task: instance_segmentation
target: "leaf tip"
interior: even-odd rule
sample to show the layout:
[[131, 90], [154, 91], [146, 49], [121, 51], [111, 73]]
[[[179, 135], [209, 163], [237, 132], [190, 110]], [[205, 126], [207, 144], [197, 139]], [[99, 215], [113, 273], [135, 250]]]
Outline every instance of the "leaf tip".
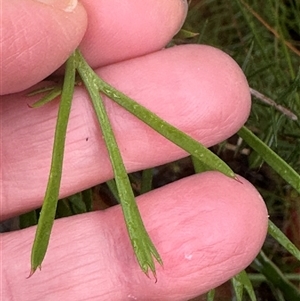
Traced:
[[243, 182], [239, 179], [237, 175], [234, 175], [234, 180], [235, 180], [241, 184], [243, 184]]
[[37, 269], [38, 268], [41, 270], [41, 266], [36, 267], [32, 267], [30, 271], [30, 273], [27, 277], [26, 279], [32, 278], [31, 277], [35, 272]]
[[[156, 270], [154, 269], [153, 271], [152, 268], [150, 274], [152, 274], [153, 278], [154, 276], [155, 282], [156, 283], [157, 283], [157, 279]], [[148, 269], [144, 271], [143, 271], [148, 278], [151, 279], [151, 277], [150, 277]]]

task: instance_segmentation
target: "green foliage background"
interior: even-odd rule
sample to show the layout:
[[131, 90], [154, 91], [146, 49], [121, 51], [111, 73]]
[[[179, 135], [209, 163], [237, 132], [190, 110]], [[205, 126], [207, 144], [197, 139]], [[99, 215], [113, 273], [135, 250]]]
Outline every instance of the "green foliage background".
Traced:
[[[289, 111], [292, 115], [286, 116], [283, 111], [278, 110], [272, 105], [263, 103], [260, 99], [254, 96], [251, 115], [246, 125], [254, 133], [300, 174], [300, 23], [300, 2], [291, 0], [268, 0], [264, 1], [256, 0], [201, 0], [192, 0], [190, 4], [190, 8], [187, 20], [183, 27], [188, 32], [182, 32], [175, 38], [175, 43], [198, 43], [211, 45], [223, 50], [235, 59], [242, 68], [252, 89], [259, 92]], [[300, 245], [300, 195], [267, 165], [263, 161], [260, 156], [235, 136], [218, 146], [213, 148], [233, 169], [237, 173], [241, 174], [253, 183], [264, 197], [270, 214], [270, 218], [293, 242], [299, 249]], [[293, 283], [299, 292], [300, 286], [300, 263], [288, 253], [273, 238], [268, 237], [263, 248], [267, 258], [277, 265], [278, 269]], [[279, 287], [277, 283], [269, 279], [266, 283], [264, 277], [256, 271], [254, 262], [247, 272], [254, 286], [256, 295], [258, 300], [291, 300]], [[232, 300], [233, 297], [229, 285], [225, 285], [215, 292], [215, 300]], [[242, 300], [251, 300], [245, 293]], [[194, 300], [206, 300], [200, 297]]]

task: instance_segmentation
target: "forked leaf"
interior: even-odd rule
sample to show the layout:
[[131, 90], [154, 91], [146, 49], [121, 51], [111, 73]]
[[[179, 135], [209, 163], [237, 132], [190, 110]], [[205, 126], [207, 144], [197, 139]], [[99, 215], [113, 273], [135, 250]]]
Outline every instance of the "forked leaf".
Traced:
[[196, 140], [191, 137], [170, 124], [152, 112], [101, 79], [96, 74], [85, 61], [79, 51], [77, 51], [78, 58], [84, 65], [86, 77], [93, 74], [90, 80], [102, 92], [117, 103], [122, 107], [148, 125], [160, 134], [202, 162], [205, 166], [211, 170], [216, 170], [232, 178], [236, 178], [234, 173], [228, 165], [216, 155]]
[[[155, 277], [155, 267], [154, 258], [162, 265], [162, 261], [145, 228], [136, 204], [128, 176], [125, 168], [99, 92], [101, 91], [124, 108], [139, 118], [159, 133], [188, 152], [203, 163], [209, 169], [217, 170], [232, 178], [235, 178], [233, 171], [220, 159], [197, 141], [174, 127], [130, 98], [100, 79], [88, 65], [78, 50], [73, 54], [68, 60], [56, 127], [50, 174], [43, 206], [32, 251], [32, 265], [31, 276], [41, 264], [47, 249], [56, 209], [59, 192], [62, 169], [66, 130], [70, 111], [75, 82], [75, 73], [76, 67], [89, 93], [102, 130], [111, 161], [115, 177], [117, 189], [130, 239], [138, 261], [142, 270], [147, 274], [150, 268]], [[54, 92], [59, 94], [60, 90], [58, 88], [51, 90], [50, 95], [45, 97], [34, 106], [38, 106], [53, 99]]]
[[53, 146], [52, 159], [49, 177], [47, 187], [39, 220], [32, 249], [31, 258], [31, 271], [29, 277], [35, 272], [38, 267], [40, 267], [45, 256], [48, 246], [55, 215], [59, 193], [62, 171], [64, 152], [65, 139], [71, 106], [71, 102], [73, 97], [75, 78], [75, 56], [73, 53], [67, 61], [64, 81], [58, 113]]

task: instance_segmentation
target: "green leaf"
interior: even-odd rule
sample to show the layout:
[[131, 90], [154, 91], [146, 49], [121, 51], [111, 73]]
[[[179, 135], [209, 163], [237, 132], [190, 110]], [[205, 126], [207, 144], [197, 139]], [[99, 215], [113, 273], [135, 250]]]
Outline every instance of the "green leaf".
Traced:
[[195, 157], [193, 156], [191, 156], [192, 162], [194, 169], [195, 173], [199, 173], [207, 171], [211, 170], [210, 169], [203, 161], [201, 161]]
[[139, 264], [143, 272], [148, 274], [149, 268], [155, 277], [156, 272], [154, 258], [156, 259], [158, 263], [163, 264], [160, 256], [150, 238], [146, 230], [139, 212], [125, 167], [107, 114], [95, 80], [96, 75], [92, 73], [90, 68], [85, 61], [79, 52], [77, 52], [78, 64], [77, 69], [83, 81], [92, 101], [98, 120], [101, 126], [102, 132], [110, 158], [114, 174], [119, 197], [125, 220], [130, 239]]
[[67, 198], [63, 198], [62, 200], [61, 198], [57, 204], [55, 216], [55, 218], [69, 217], [73, 215], [73, 212], [69, 202]]
[[82, 194], [82, 199], [85, 204], [85, 205], [87, 212], [91, 212], [93, 207], [93, 193], [91, 188], [87, 189], [81, 192]]
[[38, 220], [37, 215], [38, 215], [36, 211], [37, 210], [33, 210], [33, 211], [28, 212], [19, 216], [19, 225], [20, 229], [23, 229], [37, 224]]
[[207, 294], [207, 301], [214, 301], [215, 293], [215, 289], [210, 290]]
[[243, 294], [244, 288], [243, 284], [239, 281], [238, 281], [236, 277], [233, 277], [231, 280], [232, 286], [233, 286], [236, 298], [237, 301], [242, 301]]
[[106, 183], [109, 189], [118, 203], [120, 203], [119, 194], [118, 196], [118, 191], [116, 183], [114, 179], [107, 181]]
[[35, 108], [41, 107], [42, 106], [53, 100], [60, 95], [61, 95], [62, 91], [62, 89], [61, 85], [59, 85], [57, 86], [45, 88], [38, 90], [32, 92], [28, 94], [28, 96], [32, 96], [40, 93], [47, 92], [49, 92], [39, 100], [30, 106], [30, 107]]
[[199, 34], [199, 33], [189, 31], [189, 30], [184, 29], [180, 29], [180, 31], [176, 34], [174, 38], [177, 39], [183, 39], [192, 38], [200, 35]]
[[197, 141], [168, 123], [107, 83], [100, 79], [85, 61], [80, 52], [76, 50], [77, 65], [77, 69], [88, 91], [101, 127], [112, 165], [114, 173], [120, 201], [123, 211], [126, 224], [132, 245], [142, 270], [147, 274], [149, 267], [155, 277], [155, 266], [153, 257], [162, 265], [162, 260], [150, 239], [144, 226], [134, 199], [134, 195], [112, 130], [99, 91], [101, 91], [124, 108], [140, 119], [166, 138], [185, 150], [202, 162], [210, 169], [217, 170], [230, 177], [235, 178], [234, 172], [218, 157]]
[[226, 175], [232, 178], [235, 178], [235, 174], [226, 163], [200, 143], [185, 133], [179, 130], [133, 100], [126, 95], [112, 87], [112, 86], [98, 78], [98, 84], [103, 92], [114, 101], [148, 125], [163, 136], [177, 145], [202, 162], [209, 170], [217, 170]]
[[300, 251], [284, 234], [271, 220], [269, 220], [268, 225], [268, 233], [273, 237], [288, 251], [300, 261]]
[[249, 130], [245, 127], [243, 127], [238, 131], [238, 135], [254, 150], [263, 158], [268, 165], [269, 165], [285, 180], [300, 194], [300, 175], [287, 163], [281, 158], [271, 149], [262, 141]]
[[141, 187], [140, 194], [143, 194], [147, 192], [151, 191], [152, 185], [153, 174], [153, 170], [154, 169], [151, 168], [143, 170], [142, 175]]
[[255, 294], [252, 284], [245, 270], [243, 270], [237, 275], [232, 278], [232, 282], [236, 295], [237, 301], [242, 301], [243, 293], [244, 289], [246, 289], [251, 301], [255, 301], [257, 300]]
[[282, 292], [286, 301], [291, 301], [300, 300], [300, 292], [297, 287], [290, 282], [276, 265], [261, 251], [257, 257], [254, 261], [252, 266], [265, 276], [268, 281], [271, 282], [274, 287]]
[[86, 213], [87, 211], [86, 205], [84, 201], [83, 200], [83, 195], [80, 191], [79, 193], [74, 194], [68, 197], [67, 199], [69, 202], [71, 206], [73, 214], [77, 214]]
[[73, 53], [66, 62], [66, 70], [59, 109], [57, 119], [52, 156], [52, 160], [51, 165], [46, 192], [36, 232], [31, 255], [31, 271], [29, 277], [35, 272], [38, 267], [40, 267], [45, 256], [48, 246], [56, 210], [60, 187], [64, 153], [64, 149], [67, 126], [69, 117], [74, 89], [75, 77], [75, 56]]
[[49, 92], [50, 92], [56, 89], [56, 88], [61, 90], [61, 86], [59, 85], [50, 85], [52, 86], [48, 86], [36, 89], [28, 93], [27, 96], [29, 96], [29, 97], [37, 95], [42, 93]]

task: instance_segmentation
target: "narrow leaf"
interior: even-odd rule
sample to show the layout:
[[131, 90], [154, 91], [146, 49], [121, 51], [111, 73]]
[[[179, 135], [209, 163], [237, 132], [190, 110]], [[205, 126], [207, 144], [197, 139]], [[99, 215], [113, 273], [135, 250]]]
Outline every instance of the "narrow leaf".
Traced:
[[232, 278], [232, 282], [235, 290], [237, 294], [237, 300], [242, 300], [243, 292], [244, 288], [246, 290], [249, 296], [251, 301], [255, 301], [257, 300], [255, 294], [252, 284], [245, 270], [244, 270], [239, 273], [239, 274]]
[[126, 95], [112, 87], [112, 86], [98, 78], [98, 81], [102, 91], [110, 98], [137, 117], [152, 128], [163, 136], [177, 145], [202, 162], [211, 170], [217, 170], [230, 177], [235, 178], [234, 172], [230, 169], [226, 163], [200, 143], [185, 133], [179, 130], [133, 100]]
[[37, 224], [38, 221], [37, 216], [38, 215], [36, 211], [37, 210], [33, 210], [33, 211], [28, 212], [19, 216], [19, 225], [20, 229], [23, 229]]
[[82, 199], [85, 204], [87, 212], [88, 212], [92, 211], [93, 205], [93, 193], [91, 188], [87, 189], [83, 191], [82, 192]]
[[252, 266], [265, 276], [268, 281], [271, 282], [274, 287], [280, 290], [283, 294], [286, 301], [291, 301], [300, 300], [300, 292], [296, 286], [288, 280], [278, 267], [261, 251], [258, 255], [254, 262]]
[[194, 169], [195, 173], [199, 173], [207, 171], [211, 170], [210, 169], [203, 161], [201, 161], [195, 157], [193, 156], [191, 156], [192, 162]]
[[65, 140], [67, 127], [71, 106], [72, 97], [73, 97], [75, 78], [75, 57], [73, 53], [66, 62], [66, 70], [62, 93], [57, 119], [52, 156], [52, 160], [51, 165], [46, 192], [36, 232], [31, 255], [31, 271], [29, 277], [35, 272], [38, 267], [40, 267], [45, 256], [48, 246], [51, 232], [55, 216], [60, 187], [63, 161]]
[[199, 33], [194, 32], [187, 30], [183, 29], [179, 29], [181, 30], [176, 34], [177, 35], [173, 38], [178, 39], [182, 39], [193, 38], [199, 35]]
[[147, 192], [151, 191], [152, 185], [153, 174], [153, 170], [154, 169], [151, 168], [143, 170], [142, 175], [141, 187], [140, 194], [143, 194]]
[[62, 93], [62, 89], [61, 85], [57, 85], [59, 86], [55, 86], [48, 89], [50, 90], [41, 90], [35, 91], [29, 94], [28, 96], [36, 95], [37, 93], [41, 93], [45, 91], [49, 91], [48, 93], [36, 102], [34, 104], [30, 105], [30, 107], [35, 108], [41, 107], [42, 106], [53, 100], [57, 97]]
[[143, 272], [148, 274], [149, 268], [155, 277], [155, 265], [153, 257], [162, 265], [162, 261], [146, 230], [139, 212], [128, 176], [112, 129], [102, 100], [99, 93], [97, 85], [95, 85], [95, 75], [90, 73], [90, 68], [84, 60], [82, 56], [77, 52], [80, 62], [78, 65], [77, 69], [89, 93], [91, 99], [99, 122], [101, 126], [102, 132], [109, 155], [113, 170], [120, 200], [129, 236], [139, 264]]
[[271, 220], [269, 220], [268, 225], [268, 233], [273, 237], [288, 251], [300, 261], [300, 251], [284, 234]]
[[67, 198], [72, 209], [73, 215], [76, 214], [86, 213], [87, 211], [86, 205], [84, 201], [83, 200], [83, 196], [81, 192], [79, 192], [77, 193], [72, 195]]
[[69, 202], [67, 198], [63, 198], [62, 200], [61, 198], [57, 204], [55, 216], [55, 218], [69, 217], [73, 215], [73, 212]]
[[232, 278], [231, 281], [235, 294], [236, 298], [237, 301], [242, 301], [243, 294], [244, 290], [244, 288], [243, 284], [239, 281], [238, 280], [235, 275], [235, 277]]
[[243, 127], [238, 131], [238, 135], [245, 140], [245, 142], [263, 158], [268, 165], [269, 165], [285, 180], [300, 194], [300, 175], [287, 163], [281, 158], [270, 148], [262, 141], [249, 130], [245, 127]]
[[109, 189], [113, 195], [115, 199], [116, 199], [118, 203], [120, 203], [119, 194], [118, 196], [118, 191], [116, 183], [114, 179], [107, 181], [106, 183]]
[[[27, 96], [34, 96], [42, 93], [49, 92], [50, 92], [56, 88], [56, 86], [50, 86], [48, 87], [49, 86], [45, 87], [39, 88], [28, 93]], [[59, 87], [61, 91], [61, 87], [59, 85]]]
[[210, 290], [207, 294], [207, 301], [214, 301], [215, 293], [215, 289]]

